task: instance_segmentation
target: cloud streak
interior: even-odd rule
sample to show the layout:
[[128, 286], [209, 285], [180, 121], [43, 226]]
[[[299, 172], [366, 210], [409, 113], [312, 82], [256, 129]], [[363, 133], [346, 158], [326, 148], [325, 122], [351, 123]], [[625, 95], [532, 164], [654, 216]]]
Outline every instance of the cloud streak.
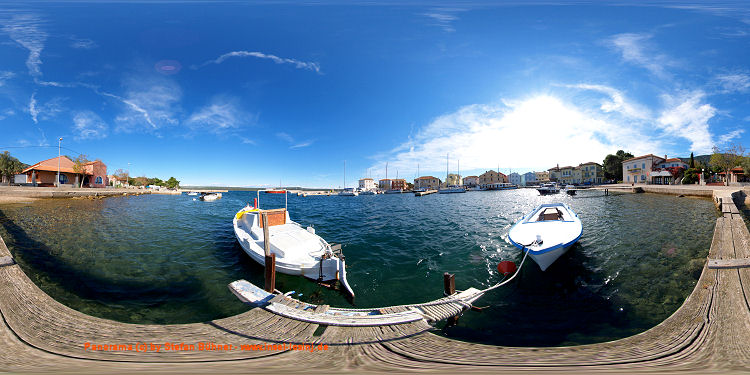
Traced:
[[40, 77], [42, 74], [40, 66], [42, 66], [41, 53], [48, 35], [40, 29], [41, 21], [37, 16], [26, 14], [19, 14], [14, 16], [4, 24], [2, 30], [9, 35], [11, 39], [30, 52], [29, 53], [26, 63], [29, 73], [33, 77]]
[[280, 139], [290, 144], [289, 149], [298, 149], [310, 146], [316, 141], [311, 139], [299, 142], [295, 138], [288, 134], [283, 132], [276, 133], [275, 135]]
[[463, 9], [441, 8], [436, 8], [422, 14], [422, 16], [428, 17], [433, 23], [435, 25], [441, 28], [444, 32], [451, 33], [456, 31], [453, 26], [453, 22], [459, 19], [454, 13], [458, 12], [463, 11]]
[[714, 145], [708, 122], [717, 112], [716, 108], [708, 104], [702, 103], [705, 95], [702, 91], [694, 91], [678, 97], [668, 95], [664, 95], [663, 98], [667, 104], [667, 108], [662, 113], [657, 122], [657, 126], [665, 130], [668, 134], [678, 136], [686, 139], [691, 142], [690, 150], [695, 152], [704, 153], [709, 153]]
[[262, 59], [270, 60], [278, 64], [289, 64], [293, 65], [298, 69], [310, 70], [320, 74], [321, 73], [320, 66], [317, 62], [308, 62], [290, 58], [285, 58], [270, 54], [254, 51], [234, 51], [222, 55], [215, 59], [207, 61], [197, 67], [192, 67], [195, 69], [212, 64], [216, 64], [217, 65], [222, 63], [228, 59], [238, 57], [244, 58], [245, 57], [252, 57]]
[[217, 134], [224, 133], [239, 128], [247, 122], [249, 118], [253, 121], [252, 117], [237, 108], [236, 104], [233, 100], [225, 98], [217, 97], [212, 100], [212, 102], [195, 111], [185, 122], [191, 129], [202, 129]]
[[654, 52], [648, 45], [649, 41], [654, 35], [645, 33], [624, 33], [615, 35], [608, 41], [608, 45], [620, 53], [624, 61], [643, 67], [655, 75], [660, 78], [669, 78], [670, 74], [666, 71], [665, 67], [675, 66], [674, 61], [664, 54]]

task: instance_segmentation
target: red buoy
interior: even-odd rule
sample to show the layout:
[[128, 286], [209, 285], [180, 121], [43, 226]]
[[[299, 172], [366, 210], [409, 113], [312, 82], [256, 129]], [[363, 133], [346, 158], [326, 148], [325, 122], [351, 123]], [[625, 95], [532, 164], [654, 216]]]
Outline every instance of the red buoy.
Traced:
[[497, 265], [498, 272], [506, 276], [515, 272], [517, 268], [514, 262], [510, 261], [502, 261]]

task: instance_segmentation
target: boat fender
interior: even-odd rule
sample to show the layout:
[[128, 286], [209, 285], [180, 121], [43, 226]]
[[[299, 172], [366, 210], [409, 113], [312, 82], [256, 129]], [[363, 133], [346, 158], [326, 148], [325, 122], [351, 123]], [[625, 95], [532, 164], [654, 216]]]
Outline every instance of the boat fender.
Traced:
[[309, 233], [314, 234], [315, 234], [315, 229], [311, 226], [309, 226], [306, 228]]
[[503, 274], [504, 276], [508, 276], [507, 275], [515, 272], [517, 268], [514, 262], [510, 261], [503, 261], [498, 264], [497, 268], [499, 273]]

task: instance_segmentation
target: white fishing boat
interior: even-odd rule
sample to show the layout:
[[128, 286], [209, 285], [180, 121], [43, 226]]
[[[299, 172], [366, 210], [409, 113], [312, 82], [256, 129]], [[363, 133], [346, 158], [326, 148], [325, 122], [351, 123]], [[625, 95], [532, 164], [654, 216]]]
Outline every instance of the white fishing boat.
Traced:
[[553, 183], [545, 183], [540, 186], [537, 190], [540, 194], [541, 195], [545, 195], [558, 194], [560, 191], [559, 187], [555, 184]]
[[207, 201], [214, 201], [223, 197], [221, 193], [209, 193], [207, 194], [201, 194], [199, 198], [200, 200]]
[[576, 213], [567, 205], [563, 203], [553, 203], [551, 204], [542, 204], [518, 221], [510, 230], [508, 238], [511, 243], [523, 251], [528, 251], [530, 257], [538, 264], [543, 272], [573, 245], [582, 236], [582, 224]]
[[465, 193], [466, 191], [465, 187], [463, 186], [449, 186], [444, 188], [440, 188], [438, 191], [439, 194], [458, 193]]
[[359, 192], [358, 192], [352, 188], [347, 188], [338, 193], [339, 196], [358, 196], [359, 194]]
[[235, 236], [243, 249], [252, 259], [260, 264], [265, 264], [264, 233], [261, 213], [266, 211], [268, 219], [268, 228], [271, 253], [275, 254], [275, 261], [276, 271], [291, 275], [297, 275], [321, 282], [337, 280], [353, 298], [354, 294], [346, 279], [345, 259], [339, 248], [334, 248], [322, 238], [315, 234], [314, 228], [310, 227], [304, 228], [299, 224], [290, 220], [288, 212], [285, 208], [269, 210], [260, 210], [249, 205], [237, 212], [233, 220]]

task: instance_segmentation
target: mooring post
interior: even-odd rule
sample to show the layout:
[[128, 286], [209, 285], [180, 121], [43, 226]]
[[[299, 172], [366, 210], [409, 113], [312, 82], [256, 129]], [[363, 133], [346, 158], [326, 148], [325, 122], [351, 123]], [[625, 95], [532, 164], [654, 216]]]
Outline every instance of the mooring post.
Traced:
[[270, 236], [269, 232], [267, 212], [261, 212], [262, 223], [263, 227], [264, 241], [265, 265], [265, 292], [273, 293], [275, 289], [275, 254], [272, 254], [270, 250]]
[[[456, 290], [455, 289], [455, 275], [445, 272], [444, 275], [444, 295], [447, 296], [455, 294]], [[453, 326], [457, 324], [458, 318], [455, 316], [449, 317], [447, 321], [446, 326]]]
[[451, 295], [455, 293], [455, 276], [456, 275], [445, 272], [444, 275], [444, 295], [446, 296]]

